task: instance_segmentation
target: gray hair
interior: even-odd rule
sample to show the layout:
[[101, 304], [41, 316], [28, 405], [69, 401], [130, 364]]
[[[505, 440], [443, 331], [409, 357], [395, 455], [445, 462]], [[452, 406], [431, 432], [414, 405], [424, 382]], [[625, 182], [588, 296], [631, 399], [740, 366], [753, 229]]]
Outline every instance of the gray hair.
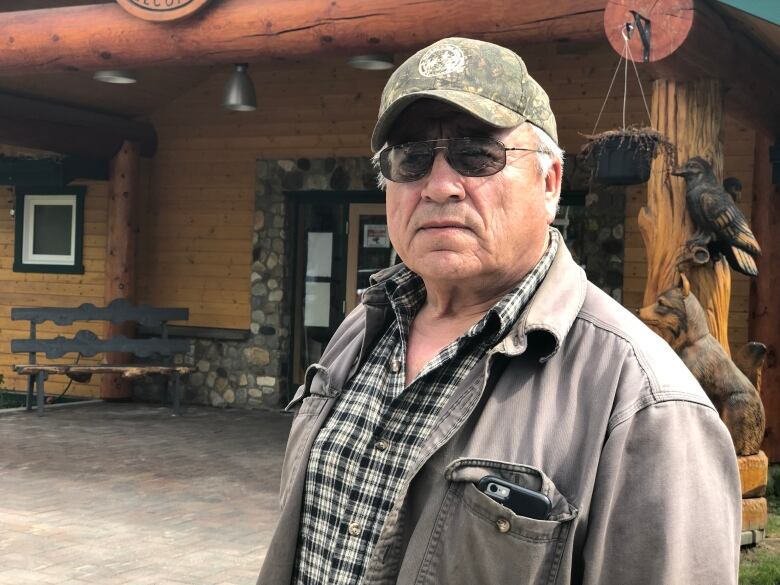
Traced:
[[[537, 139], [536, 147], [540, 152], [536, 152], [536, 167], [537, 171], [542, 177], [546, 176], [553, 164], [556, 160], [560, 162], [562, 169], [564, 162], [564, 151], [546, 132], [537, 126], [526, 122], [526, 124], [529, 124]], [[377, 174], [377, 184], [379, 188], [384, 191], [387, 185], [387, 180], [382, 174], [380, 170], [379, 155], [382, 149], [386, 147], [387, 142], [382, 148], [373, 155], [371, 159], [371, 163]]]
[[530, 124], [530, 126], [537, 138], [537, 149], [541, 151], [537, 153], [537, 170], [542, 177], [546, 176], [550, 169], [554, 161], [560, 162], [562, 169], [564, 162], [564, 151], [547, 133], [536, 125]]

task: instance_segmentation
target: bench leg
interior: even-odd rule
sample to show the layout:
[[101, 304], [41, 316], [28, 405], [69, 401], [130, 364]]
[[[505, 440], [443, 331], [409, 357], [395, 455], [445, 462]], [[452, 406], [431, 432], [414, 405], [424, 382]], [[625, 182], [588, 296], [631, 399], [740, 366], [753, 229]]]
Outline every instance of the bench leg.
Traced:
[[180, 380], [180, 373], [173, 373], [173, 407], [174, 415], [178, 416], [181, 414], [180, 401], [180, 393], [181, 389]]
[[43, 416], [44, 408], [45, 397], [44, 390], [44, 384], [45, 372], [38, 372], [36, 378], [37, 376], [37, 412], [38, 416]]
[[36, 375], [28, 375], [28, 381], [26, 401], [26, 410], [31, 411], [33, 407], [33, 396], [35, 384]]

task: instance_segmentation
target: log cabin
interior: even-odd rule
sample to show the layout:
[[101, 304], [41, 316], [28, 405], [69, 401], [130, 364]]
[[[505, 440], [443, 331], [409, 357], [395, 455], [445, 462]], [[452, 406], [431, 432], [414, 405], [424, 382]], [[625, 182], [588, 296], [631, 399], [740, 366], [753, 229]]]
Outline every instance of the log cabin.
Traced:
[[[764, 448], [772, 461], [780, 461], [780, 373], [775, 359], [780, 342], [780, 305], [772, 298], [780, 269], [778, 137], [780, 133], [780, 34], [777, 12], [754, 13], [740, 0], [631, 1], [654, 25], [647, 64], [639, 35], [631, 36], [632, 64], [621, 63], [621, 37], [630, 18], [611, 0], [524, 1], [522, 8], [505, 0], [376, 1], [218, 0], [160, 4], [127, 0], [8, 0], [0, 6], [0, 367], [6, 391], [23, 391], [27, 381], [13, 374], [10, 340], [27, 334], [9, 315], [12, 307], [100, 305], [119, 297], [150, 305], [189, 308], [190, 319], [171, 328], [171, 334], [190, 339], [190, 352], [179, 358], [196, 369], [187, 382], [187, 402], [241, 408], [282, 407], [346, 313], [355, 306], [371, 272], [397, 261], [387, 237], [382, 199], [370, 161], [369, 139], [383, 86], [395, 63], [438, 38], [455, 35], [494, 41], [516, 50], [551, 97], [567, 162], [561, 209], [556, 223], [591, 279], [630, 309], [638, 309], [646, 300], [648, 262], [638, 217], [653, 183], [628, 187], [595, 185], [576, 155], [589, 133], [630, 123], [651, 124], [672, 133], [698, 133], [695, 99], [704, 83], [716, 109], [705, 146], [723, 176], [736, 176], [744, 186], [739, 203], [763, 248], [757, 279], [732, 275], [724, 341], [733, 350], [753, 339], [768, 344], [768, 357], [762, 383], [768, 433]], [[67, 387], [71, 396], [154, 399], [161, 392], [153, 379], [130, 384], [107, 377]], [[226, 85], [244, 62], [256, 92], [256, 109], [229, 112], [222, 105]], [[42, 226], [41, 245], [61, 255], [48, 263], [17, 244]], [[680, 11], [686, 24], [670, 28], [650, 8], [660, 3]], [[125, 71], [135, 83], [104, 83], [95, 78]], [[52, 394], [66, 390], [67, 380], [49, 380]], [[175, 4], [192, 4], [185, 15], [170, 14]], [[41, 326], [40, 336], [61, 334], [55, 326]], [[366, 55], [372, 69], [354, 67]]]

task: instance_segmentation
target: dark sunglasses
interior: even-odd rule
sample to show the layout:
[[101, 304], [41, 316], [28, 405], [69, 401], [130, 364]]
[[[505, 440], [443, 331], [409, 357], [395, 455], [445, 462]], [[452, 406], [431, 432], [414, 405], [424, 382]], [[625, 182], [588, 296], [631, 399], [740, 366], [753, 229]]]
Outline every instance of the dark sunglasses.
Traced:
[[484, 177], [496, 174], [506, 166], [506, 151], [547, 152], [542, 150], [525, 148], [507, 147], [499, 141], [491, 138], [452, 138], [413, 142], [410, 142], [384, 148], [379, 154], [380, 171], [385, 178], [391, 181], [400, 183], [418, 181], [430, 172], [434, 162], [437, 150], [444, 150], [446, 160], [452, 169], [466, 177]]

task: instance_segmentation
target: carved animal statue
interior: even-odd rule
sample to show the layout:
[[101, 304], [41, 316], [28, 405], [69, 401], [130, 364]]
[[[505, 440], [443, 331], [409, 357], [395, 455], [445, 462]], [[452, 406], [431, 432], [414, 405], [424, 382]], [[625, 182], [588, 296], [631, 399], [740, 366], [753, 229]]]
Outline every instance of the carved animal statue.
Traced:
[[684, 177], [686, 184], [686, 202], [688, 211], [697, 232], [688, 244], [706, 246], [710, 252], [711, 258], [716, 259], [725, 256], [731, 268], [749, 276], [757, 276], [758, 272], [754, 258], [761, 254], [760, 247], [747, 221], [728, 192], [719, 183], [709, 163], [701, 157], [693, 157], [681, 167], [672, 171], [672, 175]]
[[[672, 288], [662, 293], [654, 304], [640, 309], [638, 317], [670, 344], [699, 382], [720, 414], [730, 433], [738, 456], [757, 454], [764, 436], [765, 424], [765, 413], [759, 394], [755, 387], [729, 357], [715, 338], [709, 333], [705, 311], [690, 290], [690, 285], [684, 275], [681, 286]], [[757, 372], [763, 360], [763, 353], [759, 356], [748, 349], [743, 362]]]
[[733, 201], [737, 202], [741, 201], [741, 196], [743, 187], [741, 182], [738, 178], [734, 177], [726, 177], [723, 182], [723, 187], [726, 192], [730, 195]]

